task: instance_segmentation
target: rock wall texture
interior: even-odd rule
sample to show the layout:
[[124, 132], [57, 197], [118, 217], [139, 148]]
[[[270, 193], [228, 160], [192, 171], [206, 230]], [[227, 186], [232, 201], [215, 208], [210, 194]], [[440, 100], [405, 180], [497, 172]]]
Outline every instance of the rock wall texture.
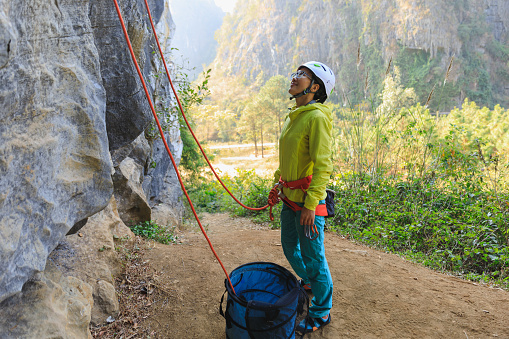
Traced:
[[71, 235], [65, 238], [50, 255], [48, 261], [52, 263], [61, 271], [64, 276], [72, 276], [90, 285], [94, 302], [91, 314], [91, 322], [95, 325], [104, 323], [109, 316], [116, 317], [119, 307], [114, 286], [114, 278], [121, 273], [121, 263], [115, 249], [121, 249], [135, 238], [129, 228], [123, 223], [118, 214], [116, 201], [113, 196], [108, 206], [100, 212], [89, 218], [86, 226], [82, 228], [78, 234]]
[[[163, 201], [178, 209], [180, 190], [164, 154], [153, 148], [154, 142], [146, 140], [143, 133], [153, 119], [126, 46], [112, 0], [0, 0], [0, 316], [0, 333], [7, 333], [24, 309], [36, 305], [33, 317], [25, 317], [6, 338], [37, 337], [87, 338], [90, 319], [99, 324], [116, 310], [113, 277], [118, 272], [117, 263], [106, 254], [113, 252], [113, 238], [131, 233], [122, 220], [148, 220], [151, 216], [150, 200]], [[160, 60], [152, 52], [154, 44], [143, 0], [121, 0], [120, 4], [137, 57], [147, 81], [159, 70]], [[152, 13], [163, 48], [167, 48], [174, 29], [167, 0], [149, 0]], [[152, 80], [150, 90], [158, 105], [171, 105], [168, 84]], [[177, 152], [175, 158], [180, 159], [181, 143], [178, 126], [168, 128], [167, 140]], [[95, 264], [87, 268], [92, 274], [80, 275], [73, 265], [79, 265], [82, 260]], [[157, 197], [158, 190], [149, 188], [158, 180], [163, 188], [174, 192], [170, 195]], [[54, 259], [47, 261], [48, 256], [58, 245]], [[156, 173], [149, 165], [152, 161], [160, 167]], [[89, 254], [101, 253], [102, 259]], [[41, 322], [34, 320], [39, 312]], [[99, 246], [109, 251], [98, 251]]]
[[[489, 75], [488, 81], [492, 84], [495, 100], [502, 105], [509, 105], [509, 92], [506, 88], [508, 67], [505, 52], [498, 52], [502, 57], [495, 56], [487, 47], [498, 45], [491, 40], [507, 46], [509, 39], [509, 0], [453, 0], [449, 1], [429, 0], [360, 0], [356, 1], [344, 0], [333, 1], [311, 0], [237, 0], [236, 12], [227, 15], [220, 30], [216, 33], [218, 45], [216, 58], [211, 67], [214, 73], [212, 81], [224, 82], [224, 76], [238, 76], [252, 83], [262, 73], [264, 81], [273, 75], [286, 74], [306, 60], [322, 60], [336, 70], [337, 89], [348, 91], [357, 88], [358, 76], [352, 72], [367, 63], [372, 79], [382, 77], [390, 59], [396, 64], [401, 51], [418, 54], [423, 51], [429, 59], [437, 59], [440, 70], [445, 73], [451, 56], [455, 56], [455, 68], [451, 74], [464, 75], [467, 71], [464, 66], [470, 57], [477, 57], [481, 66]], [[466, 82], [460, 90], [477, 89], [471, 84]], [[437, 70], [431, 69], [426, 79], [432, 77]], [[382, 70], [374, 74], [374, 70]]]
[[44, 273], [39, 273], [23, 286], [23, 291], [6, 300], [0, 309], [0, 326], [2, 337], [6, 339], [29, 338], [91, 338], [89, 327], [91, 316], [91, 307], [93, 303], [92, 288], [89, 284], [71, 276], [64, 276], [53, 263], [49, 262]]
[[0, 49], [6, 57], [0, 72], [0, 239], [0, 300], [20, 290], [25, 281], [33, 274], [44, 269], [48, 255], [74, 224], [96, 213], [106, 206], [113, 191], [112, 171], [105, 120], [105, 108], [106, 93], [102, 83], [98, 51], [95, 45], [92, 27], [88, 18], [88, 1], [10, 1], [4, 0], [0, 3], [2, 22], [1, 32], [9, 32], [9, 37], [4, 39]]

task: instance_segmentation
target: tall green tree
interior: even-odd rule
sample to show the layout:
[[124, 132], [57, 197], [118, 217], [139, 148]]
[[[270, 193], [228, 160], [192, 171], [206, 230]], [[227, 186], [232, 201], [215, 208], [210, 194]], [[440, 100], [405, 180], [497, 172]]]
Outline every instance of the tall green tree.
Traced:
[[258, 95], [258, 99], [262, 104], [264, 112], [263, 114], [268, 124], [267, 132], [270, 132], [274, 134], [275, 142], [277, 143], [280, 135], [284, 117], [287, 113], [289, 104], [289, 93], [288, 95], [289, 79], [281, 75], [271, 77], [261, 88]]
[[258, 157], [258, 143], [259, 131], [263, 122], [259, 118], [259, 114], [260, 108], [256, 100], [253, 100], [247, 104], [246, 104], [241, 116], [239, 123], [239, 128], [240, 132], [244, 135], [247, 140], [252, 140], [255, 146], [255, 156]]

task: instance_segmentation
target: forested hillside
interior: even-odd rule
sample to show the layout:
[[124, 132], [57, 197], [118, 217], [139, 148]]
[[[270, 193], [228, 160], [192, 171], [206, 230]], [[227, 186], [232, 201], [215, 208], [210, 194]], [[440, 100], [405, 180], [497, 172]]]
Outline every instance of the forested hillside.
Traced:
[[481, 106], [493, 107], [497, 104], [509, 107], [509, 2], [504, 0], [453, 0], [449, 1], [427, 0], [412, 1], [406, 0], [361, 0], [357, 1], [343, 0], [330, 1], [324, 0], [238, 0], [236, 11], [226, 16], [221, 28], [216, 34], [218, 49], [216, 58], [212, 65], [213, 72], [211, 89], [216, 96], [226, 100], [232, 99], [233, 90], [246, 95], [245, 87], [258, 88], [271, 77], [279, 74], [286, 75], [300, 63], [316, 59], [324, 61], [337, 72], [337, 95], [330, 99], [337, 104], [346, 100], [357, 103], [362, 99], [381, 92], [384, 76], [388, 65], [397, 66], [401, 72], [402, 86], [414, 88], [420, 103], [424, 104], [434, 85], [443, 83], [450, 60], [454, 60], [441, 96], [433, 96], [428, 106], [435, 110], [447, 111], [462, 104], [465, 97]]

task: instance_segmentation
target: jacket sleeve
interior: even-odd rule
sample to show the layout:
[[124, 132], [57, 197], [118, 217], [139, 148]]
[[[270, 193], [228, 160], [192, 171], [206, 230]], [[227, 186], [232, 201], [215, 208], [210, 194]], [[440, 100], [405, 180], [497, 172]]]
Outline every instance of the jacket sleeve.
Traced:
[[278, 184], [281, 174], [279, 166], [278, 168], [274, 173], [274, 177], [272, 186], [276, 185], [277, 182]]
[[304, 206], [311, 210], [315, 210], [320, 200], [326, 199], [326, 187], [329, 181], [332, 170], [331, 150], [332, 128], [332, 124], [329, 119], [322, 115], [319, 115], [310, 121], [309, 140], [309, 150], [311, 159], [313, 162], [313, 178], [307, 191], [307, 195], [305, 199]]

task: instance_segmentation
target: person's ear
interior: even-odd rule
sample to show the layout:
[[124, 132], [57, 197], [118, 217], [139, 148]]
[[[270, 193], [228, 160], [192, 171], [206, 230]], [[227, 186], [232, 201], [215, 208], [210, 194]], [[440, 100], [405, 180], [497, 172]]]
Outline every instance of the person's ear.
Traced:
[[320, 86], [321, 85], [314, 83], [316, 84], [313, 84], [311, 88], [311, 92], [315, 93], [319, 90]]

